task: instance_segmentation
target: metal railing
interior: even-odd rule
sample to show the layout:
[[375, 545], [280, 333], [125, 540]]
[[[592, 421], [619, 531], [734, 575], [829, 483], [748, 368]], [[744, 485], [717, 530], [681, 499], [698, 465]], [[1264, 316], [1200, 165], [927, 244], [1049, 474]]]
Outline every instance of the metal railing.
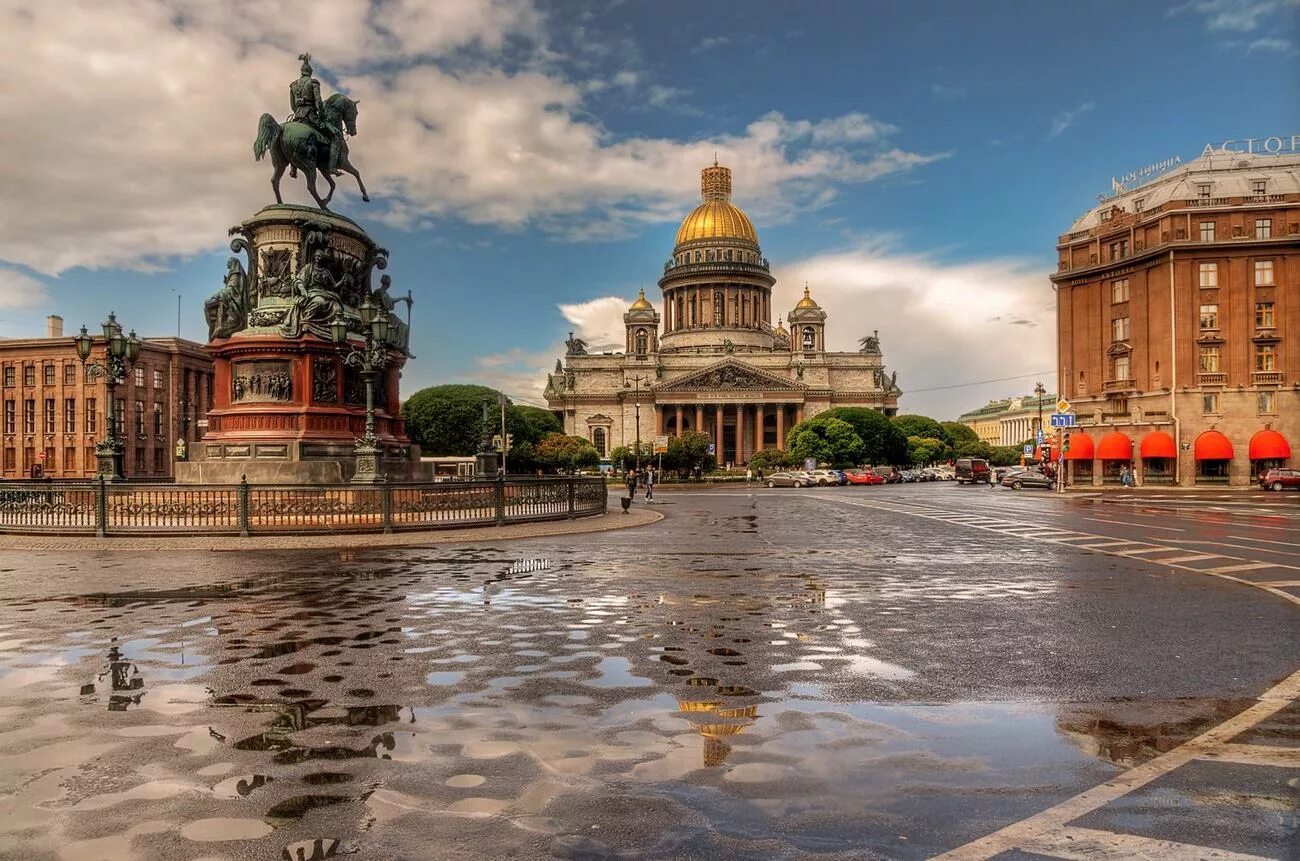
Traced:
[[194, 485], [64, 480], [0, 482], [0, 533], [115, 536], [183, 534], [236, 535], [287, 535], [331, 532], [378, 533], [569, 519], [605, 513], [608, 501], [607, 485], [601, 477], [522, 477], [459, 482], [310, 485]]

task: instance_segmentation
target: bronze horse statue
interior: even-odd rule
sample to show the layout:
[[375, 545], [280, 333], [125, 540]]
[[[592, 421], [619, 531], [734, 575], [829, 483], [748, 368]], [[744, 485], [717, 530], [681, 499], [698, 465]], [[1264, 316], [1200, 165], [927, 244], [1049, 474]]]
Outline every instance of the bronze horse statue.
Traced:
[[[337, 189], [330, 168], [330, 140], [314, 127], [306, 123], [291, 120], [281, 126], [270, 113], [264, 113], [259, 120], [258, 134], [254, 144], [254, 156], [259, 161], [269, 150], [274, 170], [271, 182], [278, 204], [283, 202], [278, 184], [287, 166], [304, 173], [309, 192], [324, 211]], [[356, 136], [357, 102], [337, 92], [323, 102], [322, 124], [336, 131], [339, 138], [339, 161], [337, 169], [355, 176], [364, 202], [370, 200], [358, 170], [350, 163], [343, 135]], [[318, 170], [329, 184], [329, 192], [323, 199], [317, 192], [315, 181]]]

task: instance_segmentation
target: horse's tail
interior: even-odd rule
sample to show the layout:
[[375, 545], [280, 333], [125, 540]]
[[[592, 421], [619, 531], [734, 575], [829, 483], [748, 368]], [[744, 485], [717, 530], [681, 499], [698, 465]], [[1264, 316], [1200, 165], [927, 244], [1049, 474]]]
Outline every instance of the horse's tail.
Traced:
[[259, 121], [258, 134], [253, 146], [254, 155], [256, 160], [261, 160], [270, 146], [274, 143], [281, 133], [281, 127], [270, 113], [263, 113]]

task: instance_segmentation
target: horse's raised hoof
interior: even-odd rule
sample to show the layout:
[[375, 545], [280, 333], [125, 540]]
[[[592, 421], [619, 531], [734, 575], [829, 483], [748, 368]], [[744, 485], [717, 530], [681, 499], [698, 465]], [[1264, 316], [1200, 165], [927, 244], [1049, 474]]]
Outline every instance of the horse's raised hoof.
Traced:
[[365, 202], [370, 202], [370, 197], [369, 199], [368, 195], [363, 194], [361, 199]]

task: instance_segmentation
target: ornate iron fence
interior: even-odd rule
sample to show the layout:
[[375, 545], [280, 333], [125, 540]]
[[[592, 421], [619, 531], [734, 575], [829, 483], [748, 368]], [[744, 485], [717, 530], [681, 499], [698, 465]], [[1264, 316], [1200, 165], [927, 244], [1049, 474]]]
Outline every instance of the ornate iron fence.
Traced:
[[568, 519], [604, 513], [608, 502], [607, 485], [601, 477], [542, 477], [462, 482], [308, 485], [193, 485], [67, 481], [0, 481], [0, 533], [116, 536], [177, 534], [281, 535], [329, 532], [388, 532]]

